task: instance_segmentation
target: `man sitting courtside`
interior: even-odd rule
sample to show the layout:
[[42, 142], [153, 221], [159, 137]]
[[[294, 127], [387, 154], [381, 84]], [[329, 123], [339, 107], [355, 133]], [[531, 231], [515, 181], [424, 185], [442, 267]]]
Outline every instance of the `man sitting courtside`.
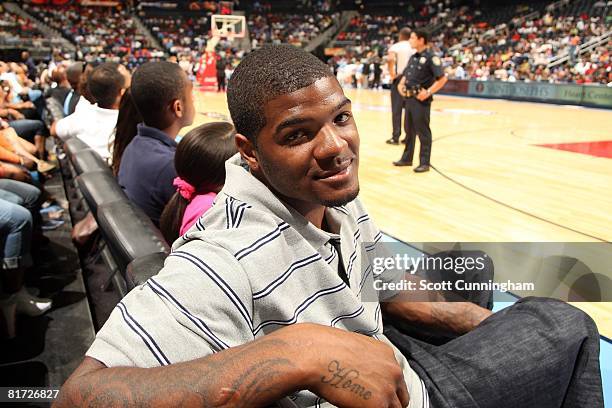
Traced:
[[126, 148], [123, 154], [118, 175], [118, 182], [132, 201], [145, 211], [155, 224], [159, 226], [159, 219], [165, 206], [176, 190], [172, 183], [177, 174], [174, 167], [174, 156], [176, 149], [175, 139], [181, 129], [192, 124], [195, 113], [192, 90], [193, 85], [178, 64], [163, 61], [145, 63], [134, 72], [131, 90], [133, 100], [144, 121], [138, 128], [137, 134]]
[[52, 128], [52, 133], [62, 138], [77, 137], [87, 144], [105, 159], [110, 158], [109, 140], [114, 130], [117, 120], [120, 101], [125, 90], [130, 87], [131, 79], [131, 73], [122, 65], [110, 62], [101, 64], [94, 69], [88, 79], [87, 85], [92, 97], [96, 103], [86, 109], [79, 109], [72, 114], [56, 122]]
[[75, 112], [76, 107], [79, 102], [81, 94], [80, 93], [80, 89], [81, 78], [83, 74], [84, 67], [82, 62], [75, 62], [66, 67], [66, 76], [71, 88], [70, 92], [67, 95], [63, 102], [63, 110], [65, 117]]
[[[359, 137], [349, 101], [328, 67], [312, 55], [291, 46], [269, 46], [245, 56], [228, 83], [228, 105], [237, 133], [238, 154], [226, 163], [226, 183], [212, 208], [176, 243], [161, 272], [131, 292], [117, 305], [80, 365], [61, 390], [56, 406], [163, 406], [264, 407], [277, 403], [283, 407], [452, 407], [471, 408], [562, 407], [603, 406], [598, 356], [598, 332], [588, 315], [560, 301], [529, 298], [495, 314], [471, 303], [407, 302], [403, 293], [375, 291], [371, 260], [384, 252], [379, 231], [358, 198]], [[439, 348], [419, 343], [396, 332], [391, 334], [398, 348], [384, 335], [380, 308], [412, 325], [434, 327], [459, 336]], [[404, 275], [384, 270], [377, 279], [394, 283]]]

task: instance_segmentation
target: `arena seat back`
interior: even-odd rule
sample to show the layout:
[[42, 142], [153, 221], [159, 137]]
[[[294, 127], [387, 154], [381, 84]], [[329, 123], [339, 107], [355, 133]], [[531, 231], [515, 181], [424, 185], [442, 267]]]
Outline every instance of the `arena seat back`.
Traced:
[[99, 154], [92, 149], [87, 149], [78, 151], [72, 156], [73, 161], [72, 162], [76, 172], [79, 175], [84, 173], [100, 171], [105, 171], [110, 173], [110, 169], [108, 165], [102, 158]]
[[128, 291], [139, 285], [144, 283], [151, 277], [155, 275], [163, 268], [167, 255], [164, 251], [164, 253], [157, 252], [134, 259], [126, 268], [125, 277], [126, 285]]
[[71, 137], [64, 140], [64, 148], [67, 152], [70, 157], [71, 161], [73, 161], [72, 156], [76, 153], [80, 151], [89, 149], [91, 147], [77, 137]]
[[[129, 279], [125, 276], [128, 285], [141, 283], [149, 277], [157, 273], [159, 269], [155, 270], [171, 250], [159, 231], [148, 217], [142, 210], [126, 199], [102, 204], [97, 209], [97, 221], [102, 234], [119, 269], [124, 274], [129, 264], [137, 260], [140, 260], [131, 266], [132, 275]], [[155, 266], [147, 271], [145, 267]]]
[[[109, 170], [103, 170], [84, 173], [78, 176], [76, 180], [79, 188], [89, 208], [92, 212], [98, 222], [97, 214], [99, 206], [119, 201], [128, 201], [127, 197], [112, 175]], [[128, 227], [130, 222], [121, 226], [121, 228]]]

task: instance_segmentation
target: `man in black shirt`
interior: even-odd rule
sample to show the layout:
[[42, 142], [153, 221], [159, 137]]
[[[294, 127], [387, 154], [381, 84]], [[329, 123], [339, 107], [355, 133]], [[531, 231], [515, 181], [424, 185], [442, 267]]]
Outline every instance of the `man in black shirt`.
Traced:
[[407, 137], [403, 154], [400, 160], [392, 163], [397, 166], [411, 166], [415, 146], [416, 136], [418, 133], [420, 144], [420, 165], [413, 170], [417, 172], [425, 172], [429, 170], [432, 139], [430, 127], [430, 109], [433, 95], [445, 85], [447, 79], [444, 74], [440, 58], [427, 48], [428, 36], [427, 32], [420, 30], [416, 30], [411, 33], [410, 40], [411, 45], [417, 52], [411, 56], [398, 86], [398, 90], [404, 97], [404, 105], [406, 110], [404, 127]]

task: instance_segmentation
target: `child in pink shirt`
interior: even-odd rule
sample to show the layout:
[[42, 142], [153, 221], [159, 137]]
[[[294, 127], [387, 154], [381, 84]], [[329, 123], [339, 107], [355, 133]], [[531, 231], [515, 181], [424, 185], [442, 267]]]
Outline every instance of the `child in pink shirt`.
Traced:
[[189, 131], [177, 146], [174, 160], [177, 176], [173, 183], [177, 191], [165, 207], [160, 220], [160, 228], [167, 242], [171, 243], [186, 232], [213, 204], [217, 194], [221, 189], [225, 181], [225, 161], [237, 152], [234, 139], [235, 133], [233, 125], [227, 122], [213, 122], [201, 125]]

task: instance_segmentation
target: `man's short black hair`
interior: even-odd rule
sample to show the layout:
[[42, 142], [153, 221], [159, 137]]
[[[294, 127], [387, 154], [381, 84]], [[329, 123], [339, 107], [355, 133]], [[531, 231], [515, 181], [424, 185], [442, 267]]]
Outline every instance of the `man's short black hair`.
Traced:
[[110, 62], [107, 62], [100, 65], [93, 70], [89, 78], [88, 83], [89, 91], [99, 107], [107, 109], [111, 108], [118, 99], [122, 90], [125, 86], [126, 79], [123, 74], [119, 71], [119, 64]]
[[417, 29], [413, 31], [417, 38], [420, 39], [422, 38], [423, 39], [425, 44], [427, 44], [429, 41], [430, 35], [428, 31], [424, 29]]
[[264, 106], [270, 100], [278, 96], [290, 93], [311, 85], [321, 78], [333, 77], [333, 73], [329, 66], [310, 53], [289, 45], [267, 45], [247, 55], [236, 68], [229, 81], [227, 88], [227, 97], [229, 110], [237, 132], [245, 136], [256, 145], [256, 138], [258, 134], [265, 125]]
[[178, 64], [165, 61], [155, 61], [145, 63], [136, 70], [132, 78], [131, 89], [132, 98], [146, 125], [160, 129], [162, 129], [170, 125], [165, 112], [169, 105], [175, 100], [185, 100], [184, 94], [187, 81], [186, 76]]

